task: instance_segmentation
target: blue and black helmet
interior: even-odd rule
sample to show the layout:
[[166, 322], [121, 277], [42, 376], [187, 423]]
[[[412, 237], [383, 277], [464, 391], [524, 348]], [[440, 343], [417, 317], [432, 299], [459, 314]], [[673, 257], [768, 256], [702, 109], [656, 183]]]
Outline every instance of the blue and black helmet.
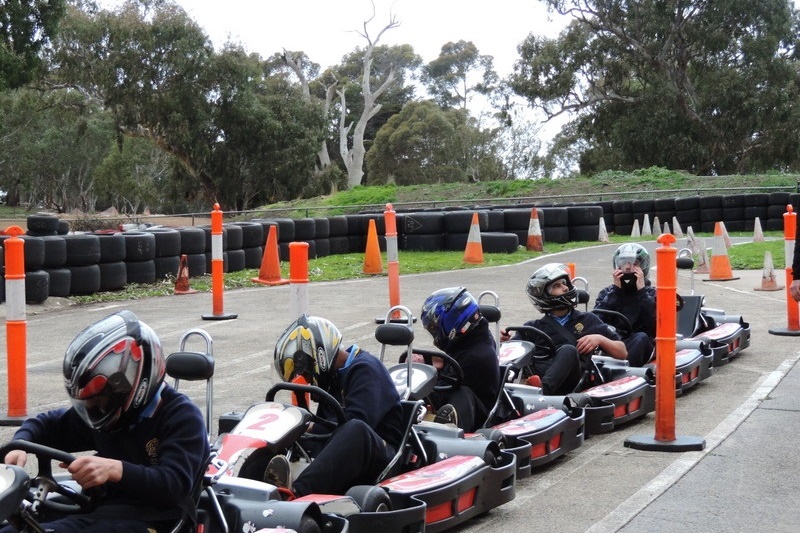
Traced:
[[432, 335], [434, 345], [445, 352], [453, 340], [464, 335], [477, 325], [482, 317], [477, 300], [463, 287], [451, 287], [438, 290], [431, 294], [423, 303], [421, 317], [423, 327]]

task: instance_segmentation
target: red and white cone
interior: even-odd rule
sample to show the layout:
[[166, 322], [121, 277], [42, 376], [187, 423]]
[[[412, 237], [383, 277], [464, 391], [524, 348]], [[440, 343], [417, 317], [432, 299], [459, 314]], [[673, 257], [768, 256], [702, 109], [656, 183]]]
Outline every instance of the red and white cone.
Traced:
[[526, 247], [526, 250], [541, 252], [543, 251], [543, 242], [541, 229], [538, 217], [537, 209], [534, 207], [531, 211], [531, 215], [529, 225]]

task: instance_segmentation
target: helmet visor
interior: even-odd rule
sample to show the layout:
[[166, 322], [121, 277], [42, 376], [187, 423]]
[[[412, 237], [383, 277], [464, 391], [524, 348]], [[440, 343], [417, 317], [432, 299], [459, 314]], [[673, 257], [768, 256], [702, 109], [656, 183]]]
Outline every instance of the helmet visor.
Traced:
[[636, 254], [630, 253], [621, 253], [614, 258], [614, 265], [616, 269], [626, 270], [630, 271], [636, 266], [641, 266], [639, 259]]

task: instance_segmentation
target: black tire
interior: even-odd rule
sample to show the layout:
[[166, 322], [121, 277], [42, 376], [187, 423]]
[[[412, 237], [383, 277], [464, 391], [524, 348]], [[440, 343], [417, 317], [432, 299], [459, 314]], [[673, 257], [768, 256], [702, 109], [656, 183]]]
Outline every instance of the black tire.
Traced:
[[315, 246], [315, 256], [313, 257], [320, 258], [330, 256], [331, 254], [329, 238], [319, 238], [314, 240]]
[[405, 215], [402, 233], [406, 236], [441, 235], [444, 230], [444, 213], [422, 212], [410, 213]]
[[273, 220], [277, 224], [279, 229], [278, 236], [278, 242], [291, 242], [295, 240], [295, 223], [294, 219], [288, 218], [277, 218]]
[[245, 269], [246, 260], [245, 259], [245, 253], [243, 249], [239, 248], [240, 249], [227, 250], [228, 266], [227, 272], [238, 272]]
[[368, 512], [372, 513], [379, 512], [387, 512], [392, 510], [392, 503], [389, 495], [385, 490], [378, 486], [372, 485], [358, 485], [350, 488], [345, 495], [349, 497], [358, 505], [362, 512]]
[[656, 212], [674, 212], [676, 208], [675, 205], [675, 198], [659, 198], [654, 200], [654, 208]]
[[65, 235], [69, 233], [70, 229], [70, 225], [69, 221], [65, 220], [59, 220], [57, 232], [58, 235]]
[[789, 192], [770, 192], [769, 195], [769, 202], [768, 202], [770, 206], [777, 205], [781, 206], [785, 212], [786, 205], [790, 203], [790, 196], [791, 196]]
[[345, 254], [350, 253], [350, 241], [349, 237], [345, 236], [335, 236], [328, 239], [330, 247], [330, 251], [331, 255]]
[[614, 226], [624, 226], [633, 225], [634, 217], [633, 213], [615, 213], [613, 216], [613, 222]]
[[314, 239], [317, 240], [322, 239], [326, 239], [330, 237], [330, 222], [328, 218], [318, 217], [314, 218], [315, 224], [315, 234]]
[[466, 244], [468, 240], [468, 233], [449, 233], [444, 235], [443, 242], [443, 249], [447, 251], [464, 251], [466, 248]]
[[154, 234], [155, 240], [155, 258], [175, 256], [180, 254], [181, 247], [180, 234], [176, 229], [170, 228], [149, 228], [143, 231]]
[[61, 267], [66, 264], [67, 256], [67, 248], [66, 243], [63, 237], [58, 235], [40, 237], [44, 244], [44, 257], [43, 268], [48, 269]]
[[700, 219], [701, 223], [706, 222], [715, 222], [723, 220], [723, 209], [720, 207], [710, 207], [706, 208], [700, 208]]
[[176, 256], [162, 257], [157, 257], [154, 259], [155, 273], [156, 280], [173, 279], [177, 278], [180, 265], [180, 256], [174, 255]]
[[568, 225], [569, 221], [569, 215], [566, 207], [547, 207], [541, 209], [541, 216], [540, 224], [541, 228], [548, 227], [554, 228], [559, 227], [564, 227]]
[[119, 232], [113, 232], [109, 233], [103, 232], [94, 233], [98, 236], [100, 247], [100, 263], [110, 263], [124, 261], [127, 253], [126, 248], [126, 241], [123, 233]]
[[482, 246], [482, 251], [488, 253], [513, 253], [517, 251], [520, 243], [518, 237], [515, 233], [505, 232], [486, 232], [481, 234]]
[[745, 207], [745, 195], [738, 194], [736, 195], [726, 195], [722, 197], [721, 204], [724, 209], [733, 207], [734, 208]]
[[[363, 235], [367, 236], [369, 229], [371, 219], [375, 224], [376, 233], [380, 236], [385, 235], [386, 231], [385, 223], [385, 219], [384, 215], [380, 214], [366, 214], [362, 216], [361, 222], [363, 230]], [[396, 224], [399, 224], [401, 222], [396, 219]]]
[[149, 260], [137, 261], [126, 261], [126, 276], [127, 284], [137, 283], [144, 284], [153, 284], [156, 280], [156, 273], [155, 262], [154, 258]]
[[48, 272], [44, 270], [25, 271], [25, 298], [26, 304], [40, 304], [47, 300], [50, 291], [49, 287], [50, 283], [50, 278]]
[[[348, 215], [344, 215], [347, 219], [348, 236], [359, 236], [366, 235], [366, 231], [364, 221], [364, 215], [358, 214], [352, 214]], [[398, 223], [399, 226], [399, 220]]]
[[702, 211], [710, 208], [722, 208], [722, 195], [710, 195], [708, 196], [701, 196], [699, 199], [699, 207]]
[[488, 211], [488, 221], [487, 232], [502, 232], [506, 231], [505, 224], [505, 217], [502, 209], [494, 209]]
[[207, 272], [206, 257], [206, 253], [199, 253], [197, 254], [187, 254], [187, 262], [189, 270], [189, 277], [197, 277], [205, 275]]
[[263, 246], [258, 246], [256, 247], [251, 247], [242, 249], [245, 255], [245, 269], [260, 269], [263, 259]]
[[262, 246], [265, 242], [266, 234], [261, 223], [250, 221], [245, 221], [241, 222], [236, 222], [233, 224], [242, 228], [242, 242], [241, 247], [242, 249]]
[[206, 250], [206, 239], [205, 232], [202, 228], [190, 226], [186, 226], [177, 229], [180, 235], [180, 254], [204, 254]]
[[71, 281], [71, 271], [67, 268], [47, 268], [46, 270], [49, 276], [49, 297], [67, 297], [70, 295]]
[[768, 206], [770, 202], [770, 198], [768, 193], [755, 193], [751, 194], [745, 195], [744, 203], [745, 207], [756, 206]]
[[295, 241], [307, 241], [314, 240], [316, 233], [316, 226], [315, 219], [311, 218], [296, 219], [294, 223], [295, 233]]
[[146, 232], [131, 231], [122, 233], [125, 240], [126, 250], [125, 261], [130, 262], [152, 261], [155, 257], [156, 239], [155, 234]]
[[654, 199], [637, 199], [632, 201], [632, 211], [637, 218], [641, 217], [645, 214], [652, 215], [655, 210], [655, 203]]
[[315, 519], [312, 516], [304, 515], [301, 519], [297, 527], [297, 533], [322, 533], [322, 529]]
[[66, 243], [67, 252], [66, 265], [71, 266], [82, 266], [95, 264], [99, 262], [101, 254], [99, 236], [91, 234], [73, 234], [64, 236]]
[[117, 262], [101, 263], [98, 264], [100, 272], [100, 281], [99, 292], [111, 291], [120, 290], [126, 286], [127, 280], [127, 264], [123, 261], [115, 261]]
[[27, 230], [38, 233], [40, 235], [56, 235], [58, 232], [58, 225], [59, 219], [54, 215], [42, 214], [28, 215], [26, 220]]
[[329, 217], [329, 237], [340, 237], [348, 235], [349, 227], [349, 221], [347, 216], [341, 215]]
[[45, 263], [45, 244], [43, 237], [39, 237], [24, 235], [20, 235], [20, 237], [24, 242], [24, 266], [26, 271], [34, 271], [42, 269]]
[[226, 250], [241, 250], [243, 243], [243, 231], [241, 226], [232, 223], [223, 225], [225, 230], [227, 243], [224, 249]]
[[[525, 209], [514, 208], [503, 210], [504, 220], [504, 231], [525, 230], [526, 234], [528, 231], [532, 214], [532, 209]], [[542, 222], [542, 213], [537, 210], [537, 216], [541, 228]]]
[[599, 240], [599, 224], [587, 225], [569, 226], [569, 241], [586, 241], [593, 242]]
[[691, 210], [697, 210], [700, 206], [700, 201], [698, 196], [691, 196], [693, 197], [676, 198], [674, 202], [676, 211]]
[[565, 243], [569, 242], [569, 228], [564, 226], [560, 227], [547, 227], [542, 229], [543, 242], [561, 243]]
[[[212, 249], [212, 244], [213, 236], [212, 231], [210, 226], [205, 225], [199, 227], [204, 230], [205, 236], [205, 253], [211, 253]], [[228, 230], [227, 226], [223, 226], [222, 231], [222, 247], [223, 251], [226, 251], [228, 246]]]
[[100, 268], [98, 264], [90, 265], [67, 265], [65, 268], [69, 269], [71, 273], [70, 290], [70, 295], [86, 295], [93, 294], [99, 291], [100, 287]]
[[474, 212], [478, 214], [479, 231], [488, 231], [489, 220], [487, 211], [471, 211], [465, 210], [463, 211], [450, 211], [444, 213], [444, 231], [449, 234], [468, 233], [471, 229], [473, 216]]
[[438, 251], [444, 249], [444, 239], [442, 234], [405, 234], [399, 241], [399, 248], [408, 251]]
[[568, 224], [570, 227], [577, 226], [586, 226], [593, 225], [597, 226], [599, 224], [599, 220], [603, 215], [602, 207], [598, 206], [583, 206], [581, 207], [568, 207]]
[[614, 200], [613, 203], [613, 209], [612, 209], [615, 214], [622, 213], [632, 213], [633, 211], [631, 200]]

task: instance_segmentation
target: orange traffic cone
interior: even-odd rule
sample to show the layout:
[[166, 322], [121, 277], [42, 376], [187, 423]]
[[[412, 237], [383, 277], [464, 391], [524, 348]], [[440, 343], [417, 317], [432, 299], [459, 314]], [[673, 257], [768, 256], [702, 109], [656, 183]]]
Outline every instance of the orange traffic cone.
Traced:
[[740, 278], [734, 277], [732, 271], [723, 235], [721, 222], [715, 222], [714, 238], [710, 268], [709, 277], [706, 281], [728, 281]]
[[472, 220], [466, 246], [463, 262], [475, 264], [483, 264], [483, 256], [479, 221], [477, 213], [473, 213]]
[[260, 266], [258, 277], [250, 279], [254, 282], [267, 285], [279, 285], [288, 284], [290, 280], [281, 278], [279, 254], [279, 248], [277, 240], [277, 227], [271, 224], [263, 253], [261, 268]]
[[383, 274], [383, 266], [380, 251], [379, 241], [377, 234], [376, 223], [374, 219], [370, 219], [368, 223], [368, 230], [366, 247], [363, 268], [363, 274]]
[[190, 288], [189, 281], [189, 277], [188, 258], [186, 254], [182, 254], [180, 260], [179, 269], [174, 288], [174, 294], [190, 294], [197, 293], [198, 291]]
[[526, 250], [542, 252], [543, 248], [542, 233], [538, 218], [538, 210], [534, 207], [531, 211], [531, 215], [529, 225], [526, 247]]
[[779, 286], [776, 278], [776, 274], [773, 265], [773, 260], [770, 252], [766, 250], [764, 260], [764, 265], [762, 277], [762, 282], [760, 287], [755, 287], [754, 290], [759, 291], [776, 291], [781, 290], [785, 287], [782, 285]]

